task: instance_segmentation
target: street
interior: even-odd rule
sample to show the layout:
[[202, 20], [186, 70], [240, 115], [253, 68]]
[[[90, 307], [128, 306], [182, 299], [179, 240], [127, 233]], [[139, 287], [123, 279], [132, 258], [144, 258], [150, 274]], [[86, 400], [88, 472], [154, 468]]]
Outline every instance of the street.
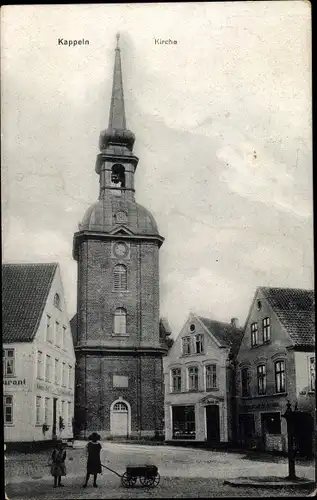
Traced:
[[[226, 480], [242, 477], [287, 476], [287, 459], [283, 457], [275, 457], [265, 454], [252, 454], [219, 452], [179, 447], [112, 443], [108, 441], [102, 443], [102, 463], [121, 474], [125, 472], [126, 466], [153, 464], [157, 465], [161, 478], [160, 483], [155, 489], [143, 488], [138, 481], [134, 488], [122, 488], [119, 477], [103, 468], [103, 474], [98, 477], [98, 488], [93, 488], [91, 483], [86, 489], [82, 488], [85, 472], [86, 459], [83, 442], [77, 444], [81, 447], [67, 450], [67, 476], [63, 478], [64, 488], [53, 489], [53, 479], [50, 475], [49, 461], [50, 451], [30, 454], [12, 453], [7, 455], [6, 468], [6, 490], [9, 500], [13, 499], [106, 498], [157, 498], [241, 497], [251, 496], [255, 497], [300, 496], [309, 494], [310, 490], [285, 488], [281, 489], [237, 488], [222, 483]], [[312, 462], [302, 462], [296, 465], [297, 476], [314, 479], [315, 470]]]

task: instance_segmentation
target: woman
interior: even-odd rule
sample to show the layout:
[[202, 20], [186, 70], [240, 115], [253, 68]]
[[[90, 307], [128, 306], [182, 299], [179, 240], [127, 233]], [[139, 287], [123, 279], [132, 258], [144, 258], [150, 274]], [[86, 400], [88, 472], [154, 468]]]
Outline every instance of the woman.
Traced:
[[65, 464], [66, 456], [66, 450], [64, 449], [63, 442], [59, 441], [56, 446], [52, 453], [52, 457], [51, 473], [54, 478], [54, 488], [61, 487], [65, 486], [61, 483], [61, 477], [66, 475], [66, 468]]
[[89, 441], [86, 450], [88, 455], [87, 464], [87, 470], [85, 483], [83, 487], [87, 486], [90, 475], [92, 474], [94, 477], [93, 487], [98, 487], [96, 482], [97, 478], [97, 474], [102, 472], [100, 457], [100, 452], [102, 448], [101, 444], [99, 443], [100, 437], [97, 433], [93, 432], [89, 437]]

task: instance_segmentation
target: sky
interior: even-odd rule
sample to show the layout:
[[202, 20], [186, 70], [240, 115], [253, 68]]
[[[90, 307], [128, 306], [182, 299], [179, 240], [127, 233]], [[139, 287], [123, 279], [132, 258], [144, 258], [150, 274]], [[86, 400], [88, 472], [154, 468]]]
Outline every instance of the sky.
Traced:
[[[160, 293], [161, 315], [168, 318], [175, 338], [191, 311], [221, 321], [237, 317], [243, 326], [257, 286], [313, 288], [312, 153], [311, 14], [308, 1], [274, 1], [147, 4], [101, 4], [4, 6], [1, 10], [2, 253], [4, 262], [60, 262], [69, 317], [76, 312], [77, 265], [72, 256], [72, 239], [87, 208], [98, 199], [99, 179], [94, 169], [100, 132], [108, 123], [116, 33], [121, 32], [120, 40], [127, 125], [136, 135], [134, 152], [140, 159], [136, 174], [136, 201], [151, 211], [165, 240], [160, 250]], [[59, 45], [59, 40], [88, 40], [90, 44], [73, 46]], [[155, 39], [177, 40], [176, 44], [156, 44]]]

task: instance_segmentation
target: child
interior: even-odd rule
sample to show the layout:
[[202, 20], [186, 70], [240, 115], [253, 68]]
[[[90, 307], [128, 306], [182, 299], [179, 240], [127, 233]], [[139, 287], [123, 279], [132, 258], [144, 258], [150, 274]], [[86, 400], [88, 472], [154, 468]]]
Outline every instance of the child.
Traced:
[[66, 450], [64, 449], [63, 442], [59, 441], [56, 446], [52, 453], [52, 460], [51, 473], [54, 478], [54, 488], [61, 487], [65, 486], [61, 483], [61, 477], [66, 475], [66, 468], [65, 464], [66, 454]]
[[89, 437], [89, 441], [86, 450], [88, 455], [87, 464], [87, 471], [86, 476], [85, 483], [82, 487], [87, 487], [88, 481], [91, 473], [94, 477], [93, 487], [97, 487], [96, 481], [98, 473], [102, 473], [100, 457], [100, 452], [102, 448], [101, 444], [99, 443], [100, 437], [97, 433], [93, 432]]

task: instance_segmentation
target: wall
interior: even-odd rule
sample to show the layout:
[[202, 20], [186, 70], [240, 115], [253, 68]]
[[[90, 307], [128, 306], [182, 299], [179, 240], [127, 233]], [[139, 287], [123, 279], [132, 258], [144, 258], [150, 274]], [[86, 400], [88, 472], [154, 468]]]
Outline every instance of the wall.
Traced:
[[[116, 347], [124, 347], [133, 345], [160, 347], [159, 336], [159, 293], [158, 246], [156, 242], [131, 241], [127, 238], [123, 239], [129, 246], [130, 250], [129, 257], [119, 259], [113, 257], [112, 250], [113, 241], [119, 241], [120, 237], [113, 240], [88, 240], [80, 244], [78, 264], [78, 342], [82, 345], [104, 345]], [[127, 312], [127, 337], [113, 336], [113, 314], [117, 307], [124, 307]], [[123, 292], [113, 291], [113, 271], [116, 264], [122, 264], [127, 267], [128, 275], [128, 290]]]
[[[82, 423], [86, 422], [86, 434], [96, 430], [103, 437], [111, 436], [110, 419], [110, 410], [112, 403], [120, 398], [129, 403], [131, 410], [131, 435], [154, 435], [156, 431], [162, 430], [163, 408], [162, 374], [161, 358], [153, 356], [131, 356], [114, 353], [110, 355], [93, 354], [84, 356], [79, 356], [77, 369], [78, 391], [76, 398], [76, 407], [77, 417]], [[113, 375], [128, 377], [128, 388], [113, 387]], [[84, 427], [82, 426], [82, 435], [84, 435]], [[141, 379], [137, 376], [139, 372]]]
[[13, 395], [13, 424], [4, 424], [4, 442], [29, 441], [34, 439], [34, 422], [35, 416], [32, 410], [34, 407], [34, 380], [36, 367], [34, 363], [33, 344], [25, 342], [23, 343], [17, 343], [3, 344], [3, 349], [14, 349], [15, 353], [15, 376], [3, 377], [3, 395]]
[[[87, 426], [86, 432], [97, 430], [103, 436], [110, 436], [110, 408], [112, 403], [120, 397], [129, 402], [131, 409], [131, 434], [153, 434], [163, 428], [162, 347], [159, 334], [159, 251], [157, 243], [149, 241], [138, 241], [114, 236], [113, 240], [107, 239], [89, 239], [80, 243], [78, 261], [78, 328], [76, 353], [77, 359], [76, 379], [78, 387], [76, 391], [76, 419], [82, 433], [85, 421]], [[113, 291], [113, 271], [116, 264], [126, 265], [128, 273], [128, 291]], [[127, 331], [125, 336], [113, 335], [113, 313], [118, 306], [127, 310]], [[124, 240], [129, 247], [129, 256], [120, 258], [113, 257], [113, 242]], [[112, 374], [129, 376], [129, 390], [112, 387]], [[139, 348], [151, 350], [148, 354], [135, 352]]]

